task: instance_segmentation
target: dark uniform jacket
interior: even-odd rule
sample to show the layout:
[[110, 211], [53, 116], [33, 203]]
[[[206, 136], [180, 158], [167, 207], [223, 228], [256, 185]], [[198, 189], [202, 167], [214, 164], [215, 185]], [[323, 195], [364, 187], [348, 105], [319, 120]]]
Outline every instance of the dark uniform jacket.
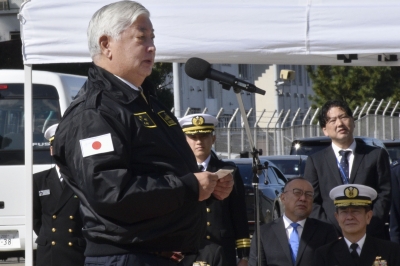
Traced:
[[[238, 170], [234, 164], [217, 159], [219, 158], [211, 151], [211, 158], [206, 170], [210, 172], [215, 172], [221, 169], [235, 169], [234, 173], [234, 187], [230, 195], [225, 199], [221, 201], [210, 198], [207, 202], [207, 231], [206, 239], [207, 239], [223, 247], [225, 258], [227, 265], [236, 265], [236, 255], [240, 258], [249, 256], [250, 244], [249, 232], [246, 208], [244, 187], [242, 179]], [[236, 254], [236, 247], [238, 248]]]
[[[295, 265], [292, 261], [291, 250], [284, 223], [283, 217], [281, 217], [267, 224], [261, 226], [260, 230], [261, 232], [261, 248], [260, 246], [261, 254], [261, 266], [311, 266], [313, 263], [316, 250], [319, 247], [335, 240], [337, 236], [333, 225], [311, 218], [307, 218], [302, 232]], [[251, 246], [251, 251], [249, 263], [250, 266], [257, 266], [257, 257], [256, 236], [254, 236]], [[321, 264], [318, 266], [323, 266], [326, 264]]]
[[38, 237], [36, 241], [37, 245], [36, 266], [73, 266], [84, 265], [84, 257], [85, 241], [82, 235], [82, 221], [79, 212], [79, 208], [80, 202], [78, 198], [68, 186], [63, 186], [60, 181], [58, 174], [55, 168], [37, 173], [33, 175], [33, 228]]
[[390, 215], [390, 237], [391, 241], [395, 242], [399, 244], [400, 244], [400, 164], [398, 160], [396, 160], [392, 162], [391, 170], [392, 190], [392, 197]]
[[[354, 154], [354, 159], [350, 175], [350, 184], [362, 184], [373, 188], [377, 191], [378, 195], [373, 204], [373, 216], [370, 223], [367, 228], [367, 234], [371, 236], [387, 239], [389, 234], [385, 230], [385, 222], [387, 222], [390, 208], [391, 194], [391, 178], [389, 157], [387, 152], [383, 149], [379, 147], [374, 147], [358, 142], [357, 142]], [[339, 235], [341, 235], [341, 230], [334, 215], [336, 207], [329, 196], [330, 190], [335, 187], [343, 184], [337, 164], [337, 159], [331, 146], [309, 156], [306, 164], [304, 176], [314, 187], [314, 197], [313, 210], [310, 216], [335, 225]]]
[[186, 255], [184, 259], [177, 265], [180, 266], [193, 266], [193, 264], [197, 262], [199, 264], [196, 266], [223, 266], [227, 265], [231, 266], [233, 264], [226, 264], [223, 254], [223, 248], [217, 244], [204, 240], [198, 252], [196, 253]]
[[205, 233], [206, 221], [205, 202], [198, 202], [199, 192], [198, 181], [193, 173], [198, 171], [196, 160], [174, 115], [161, 105], [155, 97], [149, 93], [150, 89], [145, 81], [142, 86], [148, 102], [135, 90], [107, 71], [94, 65], [89, 71], [88, 79], [74, 101], [66, 111], [58, 127], [53, 145], [54, 157], [62, 172], [67, 176], [66, 180], [81, 200], [84, 223], [83, 233], [87, 241], [86, 256], [102, 256], [122, 254], [133, 252], [158, 252], [169, 251], [196, 252]]
[[363, 246], [361, 252], [358, 265], [355, 265], [351, 256], [350, 251], [343, 237], [331, 243], [321, 247], [316, 250], [315, 262], [315, 266], [323, 265], [326, 266], [334, 266], [338, 265], [343, 266], [368, 266], [372, 265], [377, 257], [381, 257], [381, 260], [385, 260], [388, 266], [396, 266], [400, 265], [400, 246], [396, 243], [372, 237], [367, 235]]

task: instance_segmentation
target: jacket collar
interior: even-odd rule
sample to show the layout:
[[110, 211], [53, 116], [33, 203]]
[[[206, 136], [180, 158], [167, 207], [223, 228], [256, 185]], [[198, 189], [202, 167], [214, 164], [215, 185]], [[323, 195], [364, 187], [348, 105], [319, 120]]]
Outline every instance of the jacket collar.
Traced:
[[[88, 73], [88, 87], [104, 91], [104, 92], [123, 104], [128, 104], [140, 96], [140, 92], [135, 90], [130, 87], [120, 79], [113, 74], [102, 68], [94, 64], [93, 64]], [[155, 92], [152, 85], [150, 81], [146, 79], [141, 86], [146, 96], [155, 96]]]

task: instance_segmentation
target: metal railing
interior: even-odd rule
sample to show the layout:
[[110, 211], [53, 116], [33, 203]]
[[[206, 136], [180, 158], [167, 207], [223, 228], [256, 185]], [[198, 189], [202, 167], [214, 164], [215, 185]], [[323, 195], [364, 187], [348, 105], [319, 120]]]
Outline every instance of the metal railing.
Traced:
[[[264, 110], [251, 116], [252, 110], [246, 115], [255, 121], [251, 130], [256, 148], [263, 150], [263, 155], [280, 155], [289, 154], [292, 141], [297, 138], [324, 136], [318, 123], [317, 116], [319, 112], [319, 108], [313, 109], [311, 107], [307, 109], [273, 111], [269, 113]], [[363, 103], [362, 107], [358, 106], [354, 109], [353, 116], [355, 120], [354, 136], [364, 136], [377, 138], [382, 140], [391, 139], [400, 139], [400, 111], [399, 102], [383, 101], [385, 100], [377, 101], [374, 99], [370, 102]], [[228, 158], [233, 158], [238, 157], [241, 151], [251, 151], [242, 123], [236, 123], [242, 127], [233, 127], [233, 121], [240, 118], [237, 108], [225, 127], [218, 127], [216, 130], [216, 141], [214, 145], [214, 149], [221, 157]], [[218, 119], [223, 113], [222, 107], [217, 116]], [[189, 107], [186, 113], [191, 112]]]

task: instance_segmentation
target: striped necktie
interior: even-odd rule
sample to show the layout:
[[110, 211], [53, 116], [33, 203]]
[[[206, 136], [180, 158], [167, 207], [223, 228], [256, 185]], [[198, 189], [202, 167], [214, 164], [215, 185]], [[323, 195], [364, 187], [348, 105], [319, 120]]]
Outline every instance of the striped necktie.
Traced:
[[[339, 153], [341, 155], [341, 159], [339, 163], [343, 171], [343, 174], [341, 170], [341, 173], [343, 184], [348, 184], [349, 182], [349, 162], [347, 157], [351, 152], [352, 151], [344, 150], [340, 150]], [[342, 175], [344, 174], [345, 176]]]

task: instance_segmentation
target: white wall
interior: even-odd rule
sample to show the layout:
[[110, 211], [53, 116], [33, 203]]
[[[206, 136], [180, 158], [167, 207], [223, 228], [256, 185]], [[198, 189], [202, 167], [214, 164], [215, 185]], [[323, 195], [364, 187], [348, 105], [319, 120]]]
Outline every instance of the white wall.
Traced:
[[18, 10], [11, 10], [7, 11], [0, 11], [0, 41], [6, 41], [10, 40], [10, 32], [15, 31], [20, 31], [20, 25], [19, 21], [17, 17]]

